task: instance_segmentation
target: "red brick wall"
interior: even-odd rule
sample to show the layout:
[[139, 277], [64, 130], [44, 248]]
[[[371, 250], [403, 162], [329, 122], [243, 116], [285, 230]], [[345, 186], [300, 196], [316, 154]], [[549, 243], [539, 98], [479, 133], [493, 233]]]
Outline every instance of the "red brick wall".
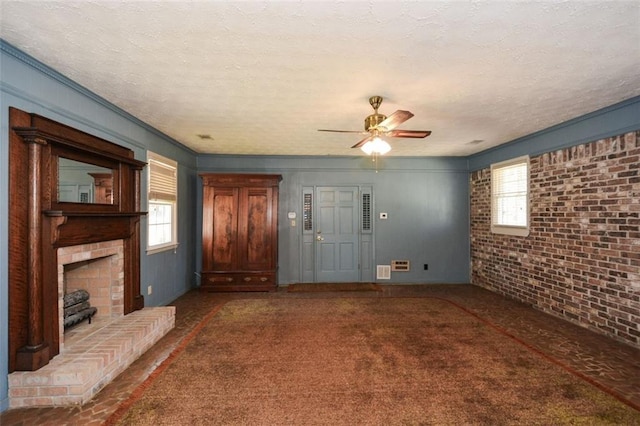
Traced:
[[489, 168], [473, 172], [470, 177], [472, 283], [532, 305], [539, 309], [631, 344], [640, 348], [640, 131], [535, 156], [530, 158], [530, 235], [523, 238], [490, 233], [490, 202], [491, 180]]

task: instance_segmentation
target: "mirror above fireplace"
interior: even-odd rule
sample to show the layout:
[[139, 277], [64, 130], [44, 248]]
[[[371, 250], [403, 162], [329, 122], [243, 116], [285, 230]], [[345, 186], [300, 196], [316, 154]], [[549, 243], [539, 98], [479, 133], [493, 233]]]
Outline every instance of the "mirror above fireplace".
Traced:
[[102, 167], [89, 163], [74, 160], [60, 156], [57, 161], [58, 165], [57, 178], [57, 199], [59, 202], [101, 204], [113, 204], [113, 189], [114, 183], [113, 176], [114, 172], [111, 168]]

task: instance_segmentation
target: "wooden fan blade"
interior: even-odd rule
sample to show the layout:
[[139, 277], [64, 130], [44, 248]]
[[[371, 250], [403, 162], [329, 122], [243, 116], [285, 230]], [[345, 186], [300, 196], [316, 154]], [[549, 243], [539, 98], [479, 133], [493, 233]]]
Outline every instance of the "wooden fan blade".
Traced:
[[432, 131], [414, 130], [399, 130], [397, 129], [390, 132], [386, 133], [387, 136], [398, 138], [424, 138], [430, 135]]
[[350, 148], [359, 148], [365, 144], [367, 142], [372, 139], [372, 136], [369, 136], [361, 140], [357, 143]]
[[382, 131], [386, 132], [392, 130], [415, 115], [408, 111], [401, 110], [397, 110], [380, 123], [377, 127]]
[[318, 129], [318, 131], [325, 132], [329, 132], [348, 133], [353, 133], [362, 134], [367, 133], [369, 132], [359, 131], [341, 130], [323, 129]]

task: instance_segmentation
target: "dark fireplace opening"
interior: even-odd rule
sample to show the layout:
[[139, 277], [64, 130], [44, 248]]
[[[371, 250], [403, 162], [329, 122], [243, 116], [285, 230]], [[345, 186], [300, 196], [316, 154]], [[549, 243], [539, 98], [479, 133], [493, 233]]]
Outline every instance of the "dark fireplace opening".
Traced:
[[124, 266], [123, 243], [122, 239], [102, 242], [58, 248], [58, 278], [60, 341], [62, 347], [72, 331], [74, 335], [88, 327], [94, 322], [102, 324], [124, 315]]
[[91, 306], [89, 292], [81, 289], [82, 290], [75, 290], [65, 293], [63, 300], [64, 324], [64, 329], [66, 329], [82, 322], [87, 319], [89, 324], [91, 324], [91, 318], [98, 312], [96, 307]]

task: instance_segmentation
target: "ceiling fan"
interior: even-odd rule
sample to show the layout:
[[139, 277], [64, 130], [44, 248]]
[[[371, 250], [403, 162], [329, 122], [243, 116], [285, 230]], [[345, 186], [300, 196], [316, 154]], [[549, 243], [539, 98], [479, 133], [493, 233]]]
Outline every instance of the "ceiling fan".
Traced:
[[380, 138], [383, 136], [397, 138], [424, 138], [430, 135], [432, 131], [418, 130], [402, 130], [395, 128], [415, 115], [409, 111], [399, 110], [396, 111], [388, 117], [382, 114], [378, 113], [378, 109], [383, 100], [382, 96], [373, 96], [369, 98], [369, 102], [375, 112], [364, 119], [364, 125], [365, 131], [336, 130], [326, 129], [318, 129], [318, 131], [329, 132], [366, 134], [367, 136], [351, 147], [354, 148], [360, 148], [369, 155], [374, 154], [378, 154], [382, 155], [388, 152], [391, 148], [388, 143]]

